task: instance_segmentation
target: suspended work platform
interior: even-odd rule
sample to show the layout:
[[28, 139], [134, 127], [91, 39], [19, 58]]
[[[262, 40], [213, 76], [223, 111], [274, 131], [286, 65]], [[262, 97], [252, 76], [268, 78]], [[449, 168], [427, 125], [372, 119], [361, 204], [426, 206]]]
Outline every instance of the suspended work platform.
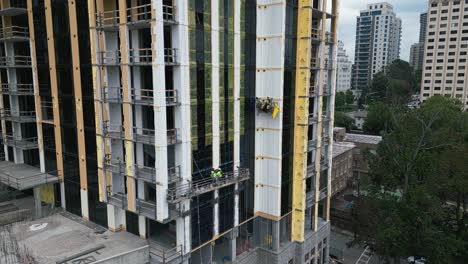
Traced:
[[236, 171], [223, 173], [222, 177], [216, 178], [205, 178], [197, 181], [180, 184], [175, 187], [168, 189], [167, 197], [168, 203], [177, 203], [184, 200], [209, 192], [234, 184], [244, 181], [248, 180], [250, 175], [248, 168], [240, 168]]

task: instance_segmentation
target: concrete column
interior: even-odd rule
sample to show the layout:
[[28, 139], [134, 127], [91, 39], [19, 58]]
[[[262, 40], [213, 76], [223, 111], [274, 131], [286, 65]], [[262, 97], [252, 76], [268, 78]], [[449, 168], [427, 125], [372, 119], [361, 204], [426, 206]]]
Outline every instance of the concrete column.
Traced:
[[35, 214], [37, 217], [41, 217], [42, 213], [42, 209], [40, 193], [40, 187], [38, 186], [33, 188], [34, 196], [35, 210]]
[[60, 190], [61, 196], [60, 194], [61, 200], [61, 207], [64, 209], [66, 209], [66, 205], [65, 190], [64, 182], [62, 182], [64, 181], [60, 182]]
[[185, 254], [189, 253], [191, 249], [191, 243], [190, 245], [191, 238], [190, 219], [191, 218], [187, 216], [185, 217], [178, 217], [176, 220], [176, 237], [177, 245], [182, 247], [182, 252]]
[[145, 239], [147, 238], [147, 232], [146, 217], [144, 216], [139, 215], [138, 223], [139, 229], [139, 234], [140, 238]]
[[[177, 128], [179, 128], [181, 143], [175, 146], [175, 164], [180, 166], [181, 177], [183, 182], [191, 181], [192, 166], [190, 116], [190, 90], [185, 88], [190, 86], [189, 49], [188, 9], [188, 1], [184, 0], [173, 0], [174, 3], [177, 8], [176, 19], [179, 23], [173, 26], [171, 35], [172, 39], [173, 47], [178, 49], [178, 60], [180, 65], [173, 67], [174, 73], [174, 87], [178, 93], [179, 104], [175, 109], [175, 123]], [[177, 245], [182, 246], [184, 254], [190, 253], [191, 249], [191, 242], [190, 215], [178, 217], [176, 221], [177, 225]], [[190, 201], [184, 201], [181, 205], [186, 210], [190, 210]]]
[[[219, 168], [220, 164], [220, 119], [219, 112], [220, 114], [219, 95], [219, 20], [219, 0], [211, 0], [211, 52], [212, 56], [211, 60], [212, 66], [211, 76], [212, 96], [212, 158], [212, 168]], [[219, 232], [219, 191], [215, 190], [213, 193], [213, 198], [215, 201], [213, 208], [213, 235], [216, 236]]]
[[280, 235], [279, 237], [280, 231], [280, 222], [278, 221], [273, 221], [272, 224], [272, 250], [276, 252], [277, 251], [279, 250], [280, 244]]
[[109, 204], [107, 204], [108, 227], [108, 229], [114, 232], [117, 232], [122, 230], [126, 230], [126, 225], [125, 210]]
[[88, 194], [88, 189], [80, 189], [81, 206], [82, 216], [85, 220], [89, 220], [89, 211]]

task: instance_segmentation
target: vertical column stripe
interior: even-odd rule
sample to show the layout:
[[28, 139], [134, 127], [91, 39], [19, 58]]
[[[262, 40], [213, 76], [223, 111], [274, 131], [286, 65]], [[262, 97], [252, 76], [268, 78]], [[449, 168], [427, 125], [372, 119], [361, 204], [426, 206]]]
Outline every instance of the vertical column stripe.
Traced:
[[56, 63], [55, 48], [53, 26], [52, 15], [52, 11], [51, 0], [45, 0], [45, 9], [47, 37], [49, 63], [50, 77], [51, 91], [53, 106], [54, 127], [56, 154], [57, 167], [59, 180], [63, 182], [64, 178], [64, 172], [62, 152], [62, 141], [61, 126], [60, 113], [58, 93], [58, 88], [56, 67]]
[[[234, 90], [233, 88], [234, 96], [233, 94], [234, 102], [233, 112], [234, 116], [233, 118], [234, 126], [234, 152], [233, 159], [234, 171], [238, 170], [238, 166], [240, 166], [240, 98], [240, 81], [241, 75], [240, 71], [241, 49], [240, 23], [241, 15], [241, 2], [242, 1], [238, 0], [234, 2]], [[236, 183], [234, 189], [235, 187], [234, 202], [234, 226], [237, 226], [239, 223], [239, 194], [237, 191], [239, 187], [239, 183]]]
[[[35, 40], [34, 21], [32, 9], [32, 0], [27, 0], [27, 7], [29, 31], [30, 45], [32, 64], [32, 72], [34, 93], [36, 114], [37, 131], [40, 163], [41, 172], [45, 172], [44, 149], [44, 145], [42, 129], [42, 115], [41, 98], [39, 94], [39, 87], [37, 67], [37, 62]], [[3, 99], [0, 93], [0, 97]]]
[[330, 212], [331, 186], [332, 168], [333, 150], [333, 146], [332, 142], [334, 142], [333, 137], [334, 116], [335, 110], [336, 79], [337, 73], [337, 57], [338, 27], [338, 16], [339, 18], [338, 9], [338, 0], [332, 0], [332, 8], [331, 31], [331, 35], [333, 38], [333, 44], [331, 49], [332, 59], [332, 70], [331, 74], [332, 74], [330, 87], [331, 91], [330, 100], [330, 114], [328, 134], [329, 141], [328, 148], [328, 164], [327, 187], [326, 217], [326, 221], [330, 221]]
[[[81, 195], [87, 196], [87, 190], [88, 186], [87, 177], [87, 167], [86, 154], [85, 139], [83, 113], [82, 92], [80, 62], [80, 54], [78, 34], [77, 17], [75, 0], [68, 0], [70, 28], [70, 39], [72, 56], [74, 91], [75, 104], [76, 124], [76, 129], [78, 146], [79, 166]], [[82, 216], [89, 219], [88, 204], [88, 197], [81, 197], [82, 205]]]
[[325, 73], [324, 71], [325, 61], [326, 33], [327, 26], [326, 21], [327, 17], [326, 16], [327, 0], [322, 0], [322, 4], [321, 8], [322, 12], [321, 25], [321, 33], [320, 56], [319, 54], [320, 61], [320, 65], [318, 89], [318, 95], [319, 93], [317, 110], [318, 116], [317, 115], [318, 120], [316, 134], [317, 132], [317, 148], [315, 158], [315, 191], [314, 195], [315, 200], [314, 213], [314, 231], [318, 231], [318, 204], [320, 200], [320, 188], [321, 166], [322, 135], [323, 125], [323, 107], [324, 81]]
[[119, 15], [120, 23], [119, 27], [120, 37], [121, 71], [121, 79], [123, 99], [123, 125], [125, 132], [125, 152], [126, 172], [127, 182], [126, 180], [127, 194], [128, 210], [136, 213], [135, 196], [135, 186], [134, 169], [133, 162], [134, 164], [133, 123], [133, 118], [131, 102], [130, 80], [129, 59], [129, 42], [127, 24], [127, 4], [126, 0], [119, 0]]
[[294, 122], [293, 164], [292, 203], [292, 241], [304, 242], [305, 213], [306, 205], [305, 197], [306, 185], [305, 181], [307, 172], [307, 153], [308, 127], [309, 105], [310, 72], [311, 52], [312, 11], [309, 7], [313, 4], [311, 0], [302, 0], [298, 2], [297, 50], [296, 55], [296, 74]]
[[[212, 80], [211, 84], [212, 88], [212, 156], [212, 167], [217, 169], [220, 165], [220, 100], [220, 87], [219, 78], [220, 70], [219, 61], [220, 63], [219, 55], [220, 51], [219, 46], [220, 41], [219, 40], [220, 36], [219, 31], [219, 0], [211, 0], [211, 65], [212, 63], [211, 72], [211, 76]], [[216, 236], [219, 232], [219, 201], [213, 205], [213, 235]], [[213, 194], [215, 201], [219, 198], [219, 190], [215, 190]]]

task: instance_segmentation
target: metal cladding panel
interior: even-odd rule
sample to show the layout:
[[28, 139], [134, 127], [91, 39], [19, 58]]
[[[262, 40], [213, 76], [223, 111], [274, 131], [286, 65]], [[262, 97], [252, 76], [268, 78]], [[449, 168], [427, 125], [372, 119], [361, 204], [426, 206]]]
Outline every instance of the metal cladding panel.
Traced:
[[[272, 98], [279, 106], [281, 110], [283, 107], [283, 96], [285, 33], [286, 1], [269, 1], [263, 0], [257, 2], [257, 22], [256, 61], [257, 65], [256, 78], [256, 96], [260, 98]], [[256, 110], [255, 157], [255, 212], [277, 217], [281, 215], [281, 179], [282, 113], [273, 119], [270, 113], [261, 113]]]
[[[282, 127], [282, 113], [281, 111], [275, 119], [272, 118], [271, 113], [262, 113], [257, 110], [256, 121], [257, 125], [257, 129], [270, 129], [269, 132], [275, 132], [277, 135], [279, 137], [274, 140], [276, 141], [265, 141], [271, 143], [269, 144], [276, 143], [280, 144], [282, 131], [280, 131]], [[283, 102], [279, 101], [281, 102], [277, 102], [280, 109], [283, 109]], [[271, 129], [276, 129], [276, 131], [271, 131]], [[259, 140], [264, 140], [261, 138], [259, 138]]]
[[265, 157], [269, 157], [274, 158], [281, 159], [281, 146], [282, 145], [278, 144], [281, 139], [281, 133], [280, 131], [272, 130], [264, 130], [260, 131], [255, 132], [257, 133], [255, 134], [259, 136], [259, 139], [256, 144], [256, 149], [257, 155]]
[[257, 50], [256, 54], [257, 68], [267, 68], [282, 69], [284, 65], [284, 38], [274, 37], [276, 38], [261, 38], [257, 43]]
[[281, 163], [277, 160], [269, 159], [258, 157], [256, 165], [256, 172], [258, 171], [259, 173], [256, 178], [256, 184], [262, 184], [275, 187], [280, 188], [281, 184]]
[[257, 11], [257, 35], [262, 37], [273, 36], [279, 36], [283, 34], [285, 27], [285, 11], [284, 13], [285, 5], [272, 5], [265, 8], [260, 7]]
[[274, 216], [280, 216], [281, 212], [281, 190], [275, 187], [265, 186], [256, 186], [256, 193], [259, 197], [263, 197], [263, 199], [255, 199], [255, 212], [260, 212], [268, 214]]
[[283, 88], [282, 90], [283, 82], [283, 70], [257, 70], [256, 79], [256, 96], [262, 98], [270, 97], [271, 98], [281, 98], [283, 95]]

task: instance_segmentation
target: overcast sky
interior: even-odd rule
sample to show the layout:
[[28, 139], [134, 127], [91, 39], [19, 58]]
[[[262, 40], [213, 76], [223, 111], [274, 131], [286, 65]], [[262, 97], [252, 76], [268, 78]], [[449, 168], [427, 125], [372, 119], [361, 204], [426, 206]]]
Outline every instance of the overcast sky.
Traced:
[[[411, 45], [417, 42], [419, 38], [419, 17], [420, 13], [427, 12], [428, 2], [427, 0], [387, 0], [388, 3], [392, 4], [397, 15], [402, 21], [402, 39], [400, 55], [401, 59], [408, 61], [409, 59], [409, 54]], [[356, 17], [359, 16], [360, 10], [366, 9], [366, 5], [372, 3], [379, 3], [384, 1], [368, 0], [344, 0], [339, 1], [340, 5], [339, 39], [343, 41], [346, 49], [351, 60], [354, 62], [355, 33], [356, 29]]]

